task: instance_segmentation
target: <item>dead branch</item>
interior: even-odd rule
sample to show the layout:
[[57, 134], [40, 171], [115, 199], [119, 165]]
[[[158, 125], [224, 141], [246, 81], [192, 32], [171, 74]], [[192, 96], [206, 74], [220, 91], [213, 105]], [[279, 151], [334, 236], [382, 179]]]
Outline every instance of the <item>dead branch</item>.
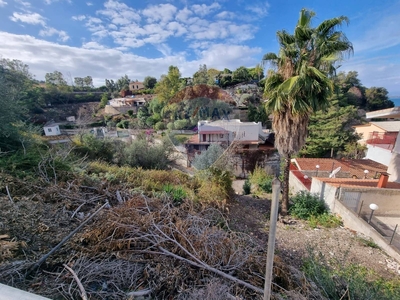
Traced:
[[176, 259], [184, 261], [194, 266], [205, 269], [218, 275], [222, 277], [244, 286], [256, 292], [261, 294], [263, 293], [263, 289], [258, 288], [233, 276], [232, 276], [212, 267], [209, 266], [204, 263], [198, 263], [182, 257], [170, 252], [167, 250], [161, 247], [159, 247], [160, 251], [164, 254], [172, 257]]
[[81, 296], [83, 300], [87, 300], [87, 294], [81, 282], [76, 274], [73, 270], [73, 269], [68, 266], [65, 264], [62, 265], [72, 274], [72, 275], [78, 286], [81, 293]]
[[150, 289], [146, 289], [148, 290], [144, 290], [128, 292], [126, 295], [129, 297], [142, 297], [148, 295], [152, 293], [152, 290]]
[[7, 185], [6, 184], [6, 188], [7, 194], [9, 198], [11, 203], [14, 203], [13, 198], [12, 198]]
[[55, 252], [63, 245], [76, 233], [87, 223], [95, 216], [105, 207], [109, 205], [107, 201], [105, 204], [104, 204], [95, 212], [84, 221], [74, 230], [67, 236], [49, 252], [46, 254], [36, 263], [29, 269], [27, 274], [29, 275], [30, 274], [46, 261], [47, 258]]

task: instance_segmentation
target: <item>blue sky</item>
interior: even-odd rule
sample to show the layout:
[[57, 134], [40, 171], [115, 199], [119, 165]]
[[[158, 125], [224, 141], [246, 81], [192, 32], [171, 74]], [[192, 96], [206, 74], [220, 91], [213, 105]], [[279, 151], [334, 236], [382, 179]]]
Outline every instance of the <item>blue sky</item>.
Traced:
[[354, 55], [342, 63], [341, 71], [357, 71], [362, 82], [366, 87], [379, 86], [387, 87], [391, 97], [400, 96], [400, 0], [340, 0], [332, 1], [310, 0], [273, 0], [267, 1], [223, 0], [219, 1], [173, 0], [168, 1], [148, 0], [137, 1], [117, 0], [78, 0], [0, 0], [0, 57], [18, 59], [28, 64], [32, 73], [40, 80], [46, 73], [56, 70], [63, 72], [69, 82], [74, 77], [93, 76], [96, 85], [103, 85], [105, 78], [116, 79], [126, 74], [133, 80], [142, 80], [146, 76], [153, 76], [157, 78], [166, 73], [170, 65], [178, 66], [183, 76], [190, 76], [198, 70], [200, 64], [205, 64], [210, 68], [234, 70], [240, 66], [254, 67], [267, 52], [278, 52], [276, 31], [284, 29], [292, 33], [301, 8], [313, 9], [316, 13], [315, 25], [328, 18], [344, 15], [350, 19], [350, 25], [342, 28], [354, 47]]

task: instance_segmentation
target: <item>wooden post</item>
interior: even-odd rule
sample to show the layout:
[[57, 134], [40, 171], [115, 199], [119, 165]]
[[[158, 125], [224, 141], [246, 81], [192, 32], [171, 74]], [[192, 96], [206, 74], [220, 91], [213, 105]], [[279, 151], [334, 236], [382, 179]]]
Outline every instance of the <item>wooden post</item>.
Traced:
[[267, 257], [266, 268], [265, 282], [264, 291], [264, 295], [263, 300], [270, 300], [271, 294], [272, 275], [273, 269], [273, 265], [275, 244], [275, 240], [277, 223], [279, 204], [279, 197], [280, 193], [281, 185], [280, 181], [276, 178], [272, 182], [272, 200], [270, 216], [270, 223], [268, 243]]

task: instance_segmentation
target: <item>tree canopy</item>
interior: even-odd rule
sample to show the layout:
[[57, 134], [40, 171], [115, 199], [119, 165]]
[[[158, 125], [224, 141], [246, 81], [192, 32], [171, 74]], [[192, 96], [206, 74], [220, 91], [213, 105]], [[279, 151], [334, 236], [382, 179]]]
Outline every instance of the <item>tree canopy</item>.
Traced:
[[310, 116], [314, 112], [329, 106], [328, 98], [332, 95], [334, 86], [329, 76], [334, 74], [336, 63], [353, 50], [352, 45], [347, 39], [343, 32], [337, 31], [337, 27], [348, 22], [347, 17], [342, 16], [323, 21], [315, 27], [311, 26], [312, 19], [316, 16], [314, 12], [306, 9], [302, 9], [293, 35], [284, 30], [276, 32], [280, 46], [279, 54], [267, 53], [263, 59], [271, 64], [274, 68], [269, 71], [269, 75], [265, 83], [266, 108], [273, 113], [273, 126], [275, 133], [275, 146], [285, 161], [282, 213], [287, 214], [289, 195], [289, 170], [291, 156], [299, 151], [305, 143], [307, 135], [307, 128]]

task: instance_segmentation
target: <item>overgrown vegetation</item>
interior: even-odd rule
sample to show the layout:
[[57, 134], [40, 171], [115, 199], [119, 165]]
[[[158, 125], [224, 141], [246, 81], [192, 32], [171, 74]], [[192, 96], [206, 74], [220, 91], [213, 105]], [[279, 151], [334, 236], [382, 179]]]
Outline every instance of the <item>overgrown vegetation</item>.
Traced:
[[327, 208], [324, 202], [319, 199], [318, 195], [309, 193], [308, 191], [299, 191], [295, 196], [291, 198], [292, 204], [289, 209], [290, 214], [298, 218], [306, 220], [313, 216], [318, 216], [328, 212]]
[[249, 179], [248, 180], [251, 186], [251, 190], [254, 195], [259, 196], [264, 193], [272, 193], [272, 182], [275, 176], [267, 174], [266, 170], [258, 166], [257, 165], [253, 172], [249, 175]]
[[341, 219], [338, 216], [330, 214], [324, 202], [320, 200], [318, 195], [309, 193], [308, 191], [300, 191], [293, 197], [291, 199], [292, 204], [289, 208], [289, 213], [297, 218], [309, 221], [309, 225], [313, 228], [320, 226], [328, 228], [332, 228], [340, 226], [342, 223]]
[[335, 259], [328, 259], [320, 253], [316, 253], [312, 249], [308, 249], [308, 257], [304, 260], [303, 270], [306, 276], [320, 288], [324, 297], [335, 300], [348, 299], [368, 299], [373, 300], [378, 299], [387, 300], [400, 299], [400, 284], [398, 279], [388, 280], [383, 280], [378, 275], [364, 267]]

